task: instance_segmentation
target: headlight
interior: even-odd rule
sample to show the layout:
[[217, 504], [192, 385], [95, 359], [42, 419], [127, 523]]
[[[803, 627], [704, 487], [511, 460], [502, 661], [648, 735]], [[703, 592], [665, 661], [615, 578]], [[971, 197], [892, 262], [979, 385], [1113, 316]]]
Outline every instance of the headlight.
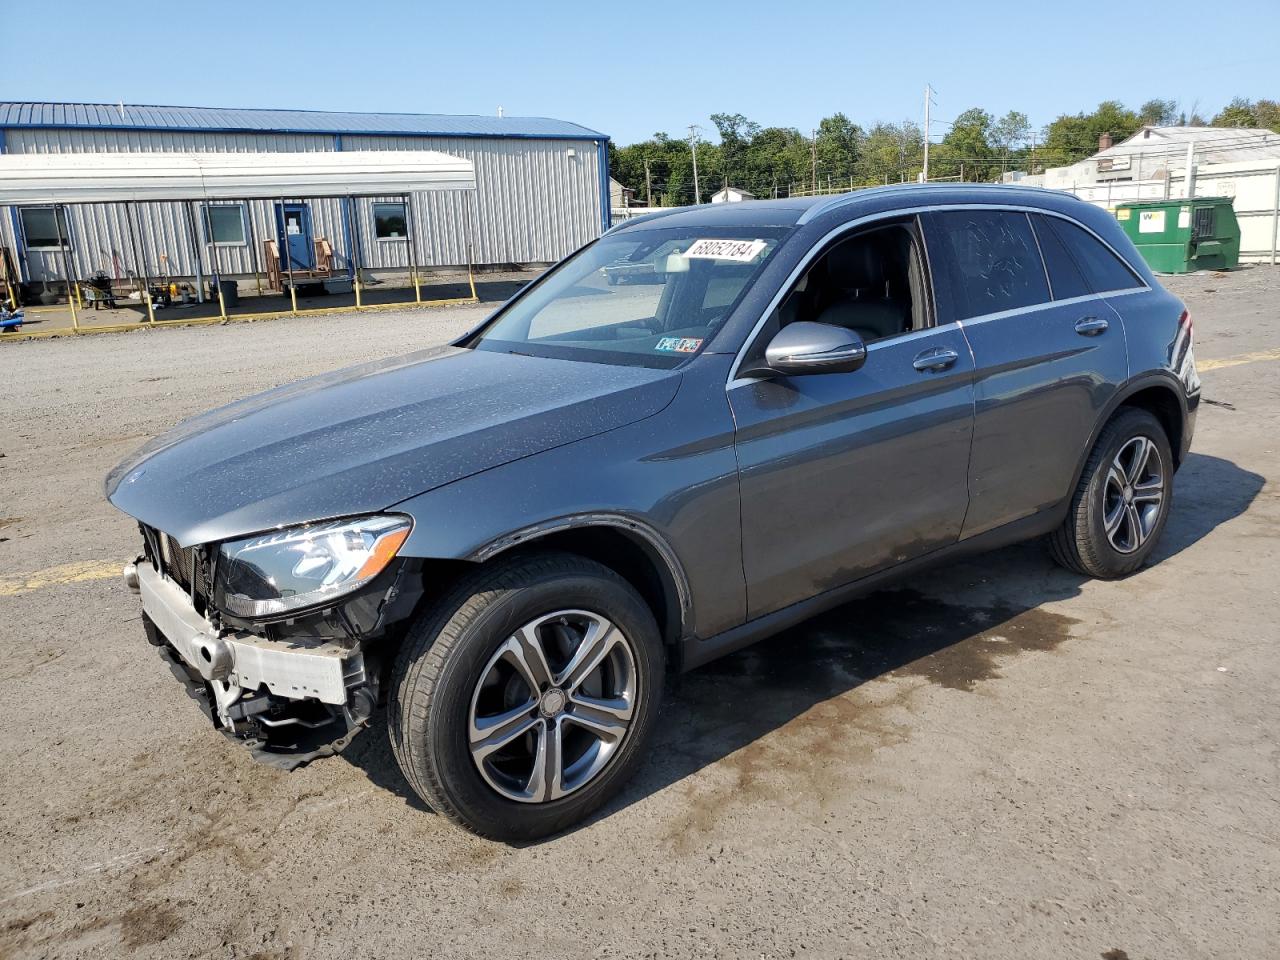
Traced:
[[292, 528], [227, 543], [220, 546], [218, 563], [223, 607], [227, 613], [248, 618], [261, 618], [313, 606], [355, 590], [371, 581], [385, 568], [403, 544], [413, 526], [409, 517], [394, 515], [377, 515], [350, 520], [334, 521]]

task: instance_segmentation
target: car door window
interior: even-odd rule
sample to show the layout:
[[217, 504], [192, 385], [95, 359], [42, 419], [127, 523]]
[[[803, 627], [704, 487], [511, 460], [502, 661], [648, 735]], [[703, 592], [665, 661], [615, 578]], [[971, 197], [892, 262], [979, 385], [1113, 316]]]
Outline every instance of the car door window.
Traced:
[[1044, 266], [1026, 213], [994, 210], [949, 210], [934, 214], [932, 221], [936, 240], [949, 273], [955, 319], [964, 319], [1032, 306], [1051, 300]]
[[1058, 235], [1047, 222], [1052, 219], [1036, 213], [1031, 218], [1049, 278], [1054, 301], [1089, 295], [1095, 292], [1087, 281], [1080, 268]]
[[1045, 218], [1079, 265], [1094, 292], [1099, 293], [1138, 288], [1145, 285], [1126, 264], [1093, 235], [1078, 225], [1057, 217]]
[[835, 241], [810, 263], [769, 319], [746, 354], [747, 363], [762, 360], [767, 344], [782, 326], [798, 321], [814, 321], [853, 329], [868, 344], [927, 328], [932, 322], [929, 286], [915, 218], [905, 218], [859, 230]]

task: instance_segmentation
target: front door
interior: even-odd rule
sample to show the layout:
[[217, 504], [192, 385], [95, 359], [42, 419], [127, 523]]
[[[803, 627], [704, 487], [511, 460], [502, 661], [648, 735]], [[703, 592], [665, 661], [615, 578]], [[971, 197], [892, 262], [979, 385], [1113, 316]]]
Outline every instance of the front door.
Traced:
[[957, 541], [967, 506], [966, 477], [972, 431], [974, 366], [960, 325], [933, 326], [924, 265], [912, 223], [843, 239], [816, 261], [760, 335], [762, 341], [787, 318], [840, 324], [858, 332], [868, 343], [866, 362], [853, 372], [735, 380], [727, 393], [735, 421], [741, 497], [743, 552], [749, 618], [758, 617]]
[[286, 273], [290, 270], [310, 270], [314, 268], [314, 248], [309, 205], [305, 203], [286, 203], [282, 205], [277, 204], [277, 218], [280, 248], [282, 252], [281, 272]]
[[[973, 404], [972, 363], [962, 332], [953, 324], [870, 344], [864, 367], [850, 373], [824, 374], [756, 381], [734, 387], [728, 395], [736, 422], [742, 505], [744, 571], [748, 586], [748, 615], [754, 618], [957, 541], [967, 506], [966, 475], [971, 441]], [[940, 353], [957, 357], [947, 369], [918, 369], [916, 364]]]

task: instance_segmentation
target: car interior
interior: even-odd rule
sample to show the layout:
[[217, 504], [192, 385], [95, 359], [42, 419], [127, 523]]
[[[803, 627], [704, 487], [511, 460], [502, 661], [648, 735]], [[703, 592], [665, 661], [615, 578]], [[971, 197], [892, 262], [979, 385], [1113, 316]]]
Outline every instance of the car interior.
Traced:
[[815, 260], [779, 307], [778, 326], [801, 320], [831, 324], [853, 330], [868, 343], [928, 326], [928, 302], [923, 265], [913, 223], [901, 222], [877, 227], [841, 241]]

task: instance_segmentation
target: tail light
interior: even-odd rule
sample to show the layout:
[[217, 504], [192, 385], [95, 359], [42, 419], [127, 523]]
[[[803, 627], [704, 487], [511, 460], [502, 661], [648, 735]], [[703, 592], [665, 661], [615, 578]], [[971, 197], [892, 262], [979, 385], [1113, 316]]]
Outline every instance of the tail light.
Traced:
[[1193, 331], [1193, 322], [1188, 309], [1184, 309], [1179, 319], [1179, 328], [1184, 330], [1189, 337]]

